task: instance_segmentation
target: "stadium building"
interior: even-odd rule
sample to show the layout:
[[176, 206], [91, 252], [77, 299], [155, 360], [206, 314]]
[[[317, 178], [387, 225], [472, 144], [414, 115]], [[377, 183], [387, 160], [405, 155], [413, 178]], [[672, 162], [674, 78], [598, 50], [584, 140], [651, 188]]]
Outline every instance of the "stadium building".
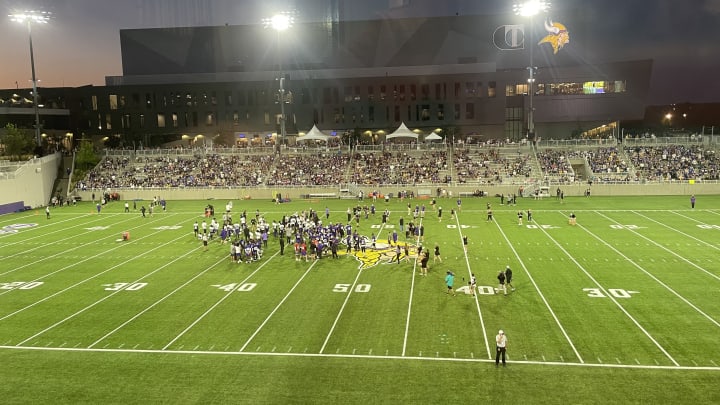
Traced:
[[[439, 128], [446, 137], [475, 135], [484, 138], [519, 140], [534, 135], [529, 133], [531, 103], [536, 137], [547, 139], [575, 136], [589, 131], [599, 136], [614, 135], [617, 122], [643, 120], [652, 67], [650, 60], [612, 62], [611, 50], [599, 51], [598, 39], [590, 34], [598, 23], [576, 9], [535, 18], [534, 24], [512, 13], [419, 18], [394, 18], [360, 21], [345, 21], [342, 1], [319, 1], [314, 12], [323, 14], [322, 22], [295, 23], [287, 32], [277, 32], [258, 23], [254, 25], [120, 30], [123, 75], [106, 77], [106, 86], [40, 89], [41, 99], [53, 100], [62, 110], [51, 116], [41, 109], [43, 128], [58, 132], [50, 137], [59, 138], [65, 134], [108, 141], [108, 146], [155, 145], [171, 142], [183, 143], [210, 139], [240, 146], [276, 144], [281, 132], [280, 77], [283, 83], [288, 144], [296, 134], [307, 132], [314, 125], [331, 135], [362, 134], [367, 142], [379, 141], [402, 124], [425, 135]], [[30, 101], [17, 90], [0, 93], [4, 102]], [[531, 60], [534, 70], [535, 91], [532, 97], [527, 93]], [[31, 126], [32, 108], [23, 113], [13, 108], [13, 114], [26, 114]]]

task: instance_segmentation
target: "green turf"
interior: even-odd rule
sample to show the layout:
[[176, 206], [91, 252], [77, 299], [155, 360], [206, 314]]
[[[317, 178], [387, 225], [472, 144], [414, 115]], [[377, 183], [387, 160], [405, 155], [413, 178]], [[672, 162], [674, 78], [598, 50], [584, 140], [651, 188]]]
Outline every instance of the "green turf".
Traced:
[[[201, 220], [206, 201], [168, 202], [168, 210], [143, 219], [139, 212], [123, 213], [122, 203], [112, 202], [98, 216], [91, 203], [53, 209], [49, 220], [41, 210], [0, 216], [0, 365], [0, 394], [6, 403], [224, 403], [428, 403], [486, 401], [533, 403], [717, 403], [720, 372], [720, 263], [720, 197], [702, 195], [693, 211], [684, 197], [571, 197], [563, 201], [520, 199], [516, 206], [501, 206], [497, 198], [463, 198], [462, 212], [451, 218], [456, 199], [437, 200], [444, 212], [441, 222], [427, 199], [410, 201], [426, 207], [424, 248], [440, 246], [443, 263], [431, 261], [429, 275], [423, 278], [414, 260], [389, 265], [394, 250], [369, 251], [361, 261], [342, 247], [340, 258], [295, 262], [290, 246], [282, 257], [272, 236], [262, 260], [254, 263], [231, 263], [228, 246], [212, 241], [207, 252], [192, 234], [192, 222]], [[346, 223], [346, 210], [355, 200], [299, 201], [283, 204], [251, 200], [234, 202], [234, 213], [261, 211], [269, 221], [297, 211], [331, 208], [331, 221]], [[361, 234], [377, 233], [383, 243], [402, 215], [408, 223], [406, 201], [374, 202], [379, 212], [360, 222]], [[456, 287], [464, 286], [474, 272], [480, 288], [477, 297], [445, 294], [445, 272], [456, 273]], [[508, 368], [494, 368], [494, 336], [500, 328], [508, 335]], [[507, 264], [513, 268], [515, 292], [495, 293], [496, 276]], [[533, 209], [534, 222], [518, 224], [516, 211]], [[381, 226], [380, 211], [391, 210], [389, 224]], [[486, 222], [486, 204], [491, 202], [495, 220]], [[578, 226], [568, 225], [569, 212], [577, 213]], [[417, 239], [399, 237], [415, 251]], [[131, 233], [131, 241], [119, 241], [124, 230]], [[11, 232], [16, 224], [37, 224]], [[462, 236], [468, 236], [467, 254], [462, 245]], [[218, 212], [226, 202], [215, 201]]]

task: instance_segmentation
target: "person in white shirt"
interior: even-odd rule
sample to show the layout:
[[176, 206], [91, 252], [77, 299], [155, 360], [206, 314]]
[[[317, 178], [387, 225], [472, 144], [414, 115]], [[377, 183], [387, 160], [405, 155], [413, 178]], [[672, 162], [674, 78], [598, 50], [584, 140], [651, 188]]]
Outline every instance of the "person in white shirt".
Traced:
[[496, 368], [499, 364], [500, 359], [501, 357], [504, 368], [506, 364], [506, 358], [507, 338], [503, 330], [499, 330], [498, 334], [496, 336], [496, 358], [495, 360], [496, 364]]

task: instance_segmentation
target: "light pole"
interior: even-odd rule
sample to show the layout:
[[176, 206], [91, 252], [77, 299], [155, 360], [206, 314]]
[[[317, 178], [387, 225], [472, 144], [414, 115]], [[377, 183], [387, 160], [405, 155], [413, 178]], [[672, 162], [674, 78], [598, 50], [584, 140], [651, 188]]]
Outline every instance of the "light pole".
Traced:
[[281, 33], [292, 27], [294, 20], [293, 14], [289, 12], [283, 12], [274, 15], [269, 18], [263, 19], [263, 23], [264, 27], [274, 29], [277, 33], [277, 48], [279, 69], [280, 73], [279, 84], [279, 99], [281, 112], [280, 121], [280, 139], [277, 143], [278, 153], [281, 152], [282, 143], [286, 141], [286, 132], [285, 101], [285, 79], [282, 64], [282, 54], [280, 48], [281, 42], [280, 37]]
[[35, 139], [39, 148], [42, 144], [39, 114], [38, 95], [36, 75], [35, 70], [34, 55], [32, 37], [32, 23], [38, 23], [43, 24], [47, 23], [50, 17], [50, 12], [34, 11], [26, 11], [10, 14], [8, 15], [12, 21], [26, 24], [28, 31], [32, 78], [33, 96], [33, 103], [35, 118]]
[[533, 24], [534, 16], [542, 12], [547, 11], [550, 7], [550, 2], [539, 0], [527, 0], [527, 1], [515, 3], [513, 7], [514, 14], [524, 17], [530, 18], [530, 32], [524, 35], [523, 43], [526, 37], [530, 39], [529, 48], [529, 55], [530, 63], [528, 69], [529, 73], [528, 82], [529, 105], [528, 118], [528, 127], [527, 138], [534, 137], [535, 128], [534, 123], [534, 107], [533, 103], [535, 75], [535, 68], [533, 58], [533, 50], [534, 46], [533, 39]]

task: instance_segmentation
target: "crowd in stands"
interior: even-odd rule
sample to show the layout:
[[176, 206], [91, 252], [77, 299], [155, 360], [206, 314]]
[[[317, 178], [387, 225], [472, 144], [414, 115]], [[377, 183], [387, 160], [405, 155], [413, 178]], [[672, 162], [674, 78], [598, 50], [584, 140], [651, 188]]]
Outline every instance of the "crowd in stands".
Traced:
[[278, 157], [278, 163], [276, 167], [272, 168], [266, 179], [265, 184], [269, 186], [311, 186], [315, 185], [324, 186], [336, 186], [342, 184], [349, 162], [349, 155], [345, 154], [294, 155], [285, 154]]
[[720, 159], [713, 150], [706, 150], [703, 146], [697, 145], [688, 146], [682, 145], [663, 145], [661, 146], [639, 146], [626, 149], [632, 163], [642, 175], [643, 178], [651, 181], [674, 180], [720, 180]]
[[615, 147], [602, 147], [597, 149], [576, 151], [568, 153], [568, 157], [582, 159], [586, 160], [593, 175], [593, 181], [622, 181], [626, 182], [635, 179], [631, 175], [631, 168], [624, 155], [624, 151]]
[[[389, 185], [436, 184], [446, 183], [452, 173], [456, 176], [451, 180], [460, 184], [500, 184], [515, 180], [522, 181], [532, 176], [533, 155], [516, 151], [504, 151], [499, 148], [467, 148], [457, 147], [452, 150], [361, 152], [351, 154], [330, 152], [266, 155], [206, 154], [168, 155], [106, 157], [80, 181], [76, 185], [79, 190], [100, 190], [126, 188], [292, 186], [339, 186], [349, 183], [365, 186]], [[556, 181], [573, 182], [576, 177], [571, 164], [572, 159], [586, 161], [590, 180], [612, 181], [720, 180], [720, 159], [713, 150], [700, 145], [669, 145], [628, 147], [624, 150], [613, 147], [605, 147], [576, 151], [565, 149], [549, 149], [538, 151], [536, 156], [543, 176]]]
[[354, 153], [350, 181], [359, 185], [398, 184], [441, 183], [446, 181], [446, 177], [440, 173], [448, 169], [447, 162], [447, 151], [437, 151], [411, 155], [406, 152]]
[[185, 157], [171, 156], [163, 156], [139, 158], [132, 160], [127, 157], [107, 157], [102, 160], [99, 165], [88, 173], [85, 179], [78, 182], [77, 187], [82, 190], [93, 189], [123, 188], [174, 187], [209, 187], [256, 186], [264, 182], [263, 175], [268, 172], [273, 160], [263, 156], [215, 155]]
[[530, 155], [518, 153], [516, 156], [509, 157], [500, 153], [498, 149], [482, 150], [476, 150], [460, 149], [455, 151], [453, 157], [453, 161], [458, 183], [474, 182], [491, 183], [502, 183], [504, 178], [526, 178], [530, 176], [532, 169], [530, 163], [531, 159]]
[[543, 151], [538, 151], [537, 158], [543, 173], [550, 178], [552, 178], [562, 182], [570, 182], [574, 181], [575, 173], [569, 160], [570, 151], [562, 149], [557, 150], [553, 149], [548, 149]]

